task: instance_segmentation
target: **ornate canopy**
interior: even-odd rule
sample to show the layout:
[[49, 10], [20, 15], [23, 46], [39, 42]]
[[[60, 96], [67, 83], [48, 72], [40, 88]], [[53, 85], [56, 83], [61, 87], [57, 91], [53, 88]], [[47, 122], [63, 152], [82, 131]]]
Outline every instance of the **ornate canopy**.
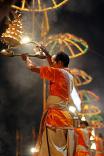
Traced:
[[82, 55], [86, 53], [88, 49], [88, 44], [83, 39], [79, 38], [74, 35], [67, 33], [63, 34], [52, 35], [47, 37], [43, 40], [42, 39], [42, 43], [48, 48], [46, 49], [49, 49], [51, 55], [53, 55], [57, 53], [58, 51], [62, 51], [68, 54], [71, 59], [75, 58]]
[[[27, 0], [21, 0], [14, 5], [12, 5], [12, 8], [14, 8], [18, 10], [31, 12], [35, 11], [33, 12], [40, 12], [52, 10], [60, 7], [66, 3], [67, 2], [69, 1], [67, 0], [32, 0], [32, 4], [31, 3]], [[32, 8], [31, 5], [32, 5], [33, 6]]]
[[74, 77], [75, 85], [78, 86], [82, 86], [88, 84], [92, 81], [92, 77], [85, 72], [85, 71], [75, 68], [74, 68], [70, 70]]

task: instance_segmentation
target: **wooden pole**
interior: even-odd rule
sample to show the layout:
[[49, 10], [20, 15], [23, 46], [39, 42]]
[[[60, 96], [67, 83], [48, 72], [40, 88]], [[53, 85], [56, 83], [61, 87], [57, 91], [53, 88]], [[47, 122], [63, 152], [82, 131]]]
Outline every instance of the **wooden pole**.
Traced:
[[[34, 41], [35, 33], [35, 12], [33, 10], [32, 15], [32, 38]], [[34, 9], [35, 1], [34, 0], [32, 2], [32, 6]]]
[[46, 107], [46, 81], [47, 80], [43, 79], [43, 113], [45, 111]]
[[17, 129], [16, 132], [16, 156], [21, 156], [21, 134], [19, 129]]

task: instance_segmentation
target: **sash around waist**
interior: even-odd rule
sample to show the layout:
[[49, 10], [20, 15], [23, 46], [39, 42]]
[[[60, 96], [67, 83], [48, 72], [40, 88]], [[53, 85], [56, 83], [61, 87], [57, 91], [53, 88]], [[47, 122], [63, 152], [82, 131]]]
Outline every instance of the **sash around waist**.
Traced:
[[87, 147], [81, 145], [77, 145], [76, 151], [84, 151], [89, 152], [89, 148], [85, 148]]
[[68, 111], [69, 104], [68, 101], [63, 101], [60, 97], [56, 96], [49, 96], [47, 99], [47, 109], [50, 108], [56, 108], [64, 110], [67, 110]]

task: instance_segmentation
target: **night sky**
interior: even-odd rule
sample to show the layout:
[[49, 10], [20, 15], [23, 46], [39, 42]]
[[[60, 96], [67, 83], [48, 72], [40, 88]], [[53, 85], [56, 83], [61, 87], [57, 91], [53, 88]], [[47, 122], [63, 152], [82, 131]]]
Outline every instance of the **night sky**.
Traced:
[[[16, 129], [20, 129], [23, 137], [23, 143], [24, 141], [27, 147], [30, 142], [34, 143], [33, 142], [32, 133], [32, 128], [36, 128], [36, 133], [38, 133], [39, 125], [40, 120], [42, 112], [42, 81], [37, 74], [31, 72], [31, 71], [27, 70], [23, 62], [20, 57], [14, 57], [10, 58], [4, 57], [0, 57], [0, 155], [9, 155], [14, 156], [15, 152], [15, 135]], [[81, 69], [85, 71], [93, 77], [93, 81], [89, 84], [78, 89], [87, 89], [92, 91], [97, 94], [100, 98], [99, 106], [103, 112], [104, 98], [104, 65], [104, 30], [103, 32], [104, 25], [103, 21], [104, 17], [104, 0], [70, 0], [70, 3], [68, 3], [63, 7], [49, 14], [50, 20], [50, 34], [63, 33], [70, 33], [82, 38], [88, 42], [89, 46], [89, 51], [84, 55], [78, 58], [71, 60], [70, 66], [75, 67]], [[11, 9], [7, 1], [5, 1], [5, 5], [0, 0], [0, 33], [2, 34], [5, 25], [5, 21], [6, 17]], [[33, 58], [32, 60], [39, 65], [47, 63], [46, 61], [41, 60]], [[3, 47], [2, 42], [0, 45], [0, 49], [4, 48]], [[6, 12], [4, 12], [4, 8], [6, 8]], [[14, 1], [9, 1], [12, 3]], [[27, 150], [28, 156], [29, 154]]]

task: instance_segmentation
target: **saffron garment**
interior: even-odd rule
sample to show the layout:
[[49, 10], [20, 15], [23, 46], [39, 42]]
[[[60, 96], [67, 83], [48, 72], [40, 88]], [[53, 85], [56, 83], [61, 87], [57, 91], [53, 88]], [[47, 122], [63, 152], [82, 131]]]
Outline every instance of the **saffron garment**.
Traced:
[[103, 139], [97, 136], [95, 138], [96, 148], [96, 152], [95, 156], [104, 156], [104, 144]]
[[68, 102], [70, 91], [69, 87], [70, 83], [70, 80], [68, 76], [67, 77], [68, 72], [64, 71], [64, 69], [59, 69], [51, 67], [41, 67], [40, 70], [40, 74], [41, 78], [46, 78], [44, 79], [50, 80], [50, 94], [47, 100], [46, 112], [44, 112], [41, 122], [40, 127], [39, 137], [37, 147], [39, 143], [39, 151], [38, 156], [73, 156], [74, 148], [74, 134], [73, 123], [73, 119], [69, 112], [68, 111]]
[[75, 156], [90, 156], [90, 136], [91, 134], [87, 128], [77, 128], [75, 129], [76, 137], [76, 149]]
[[57, 96], [61, 97], [64, 101], [68, 101], [69, 88], [68, 87], [69, 83], [70, 83], [65, 74], [66, 71], [63, 69], [56, 68], [50, 67], [41, 67], [40, 70], [40, 74], [41, 78], [46, 78], [44, 79], [50, 80], [50, 84], [49, 93], [50, 95]]

